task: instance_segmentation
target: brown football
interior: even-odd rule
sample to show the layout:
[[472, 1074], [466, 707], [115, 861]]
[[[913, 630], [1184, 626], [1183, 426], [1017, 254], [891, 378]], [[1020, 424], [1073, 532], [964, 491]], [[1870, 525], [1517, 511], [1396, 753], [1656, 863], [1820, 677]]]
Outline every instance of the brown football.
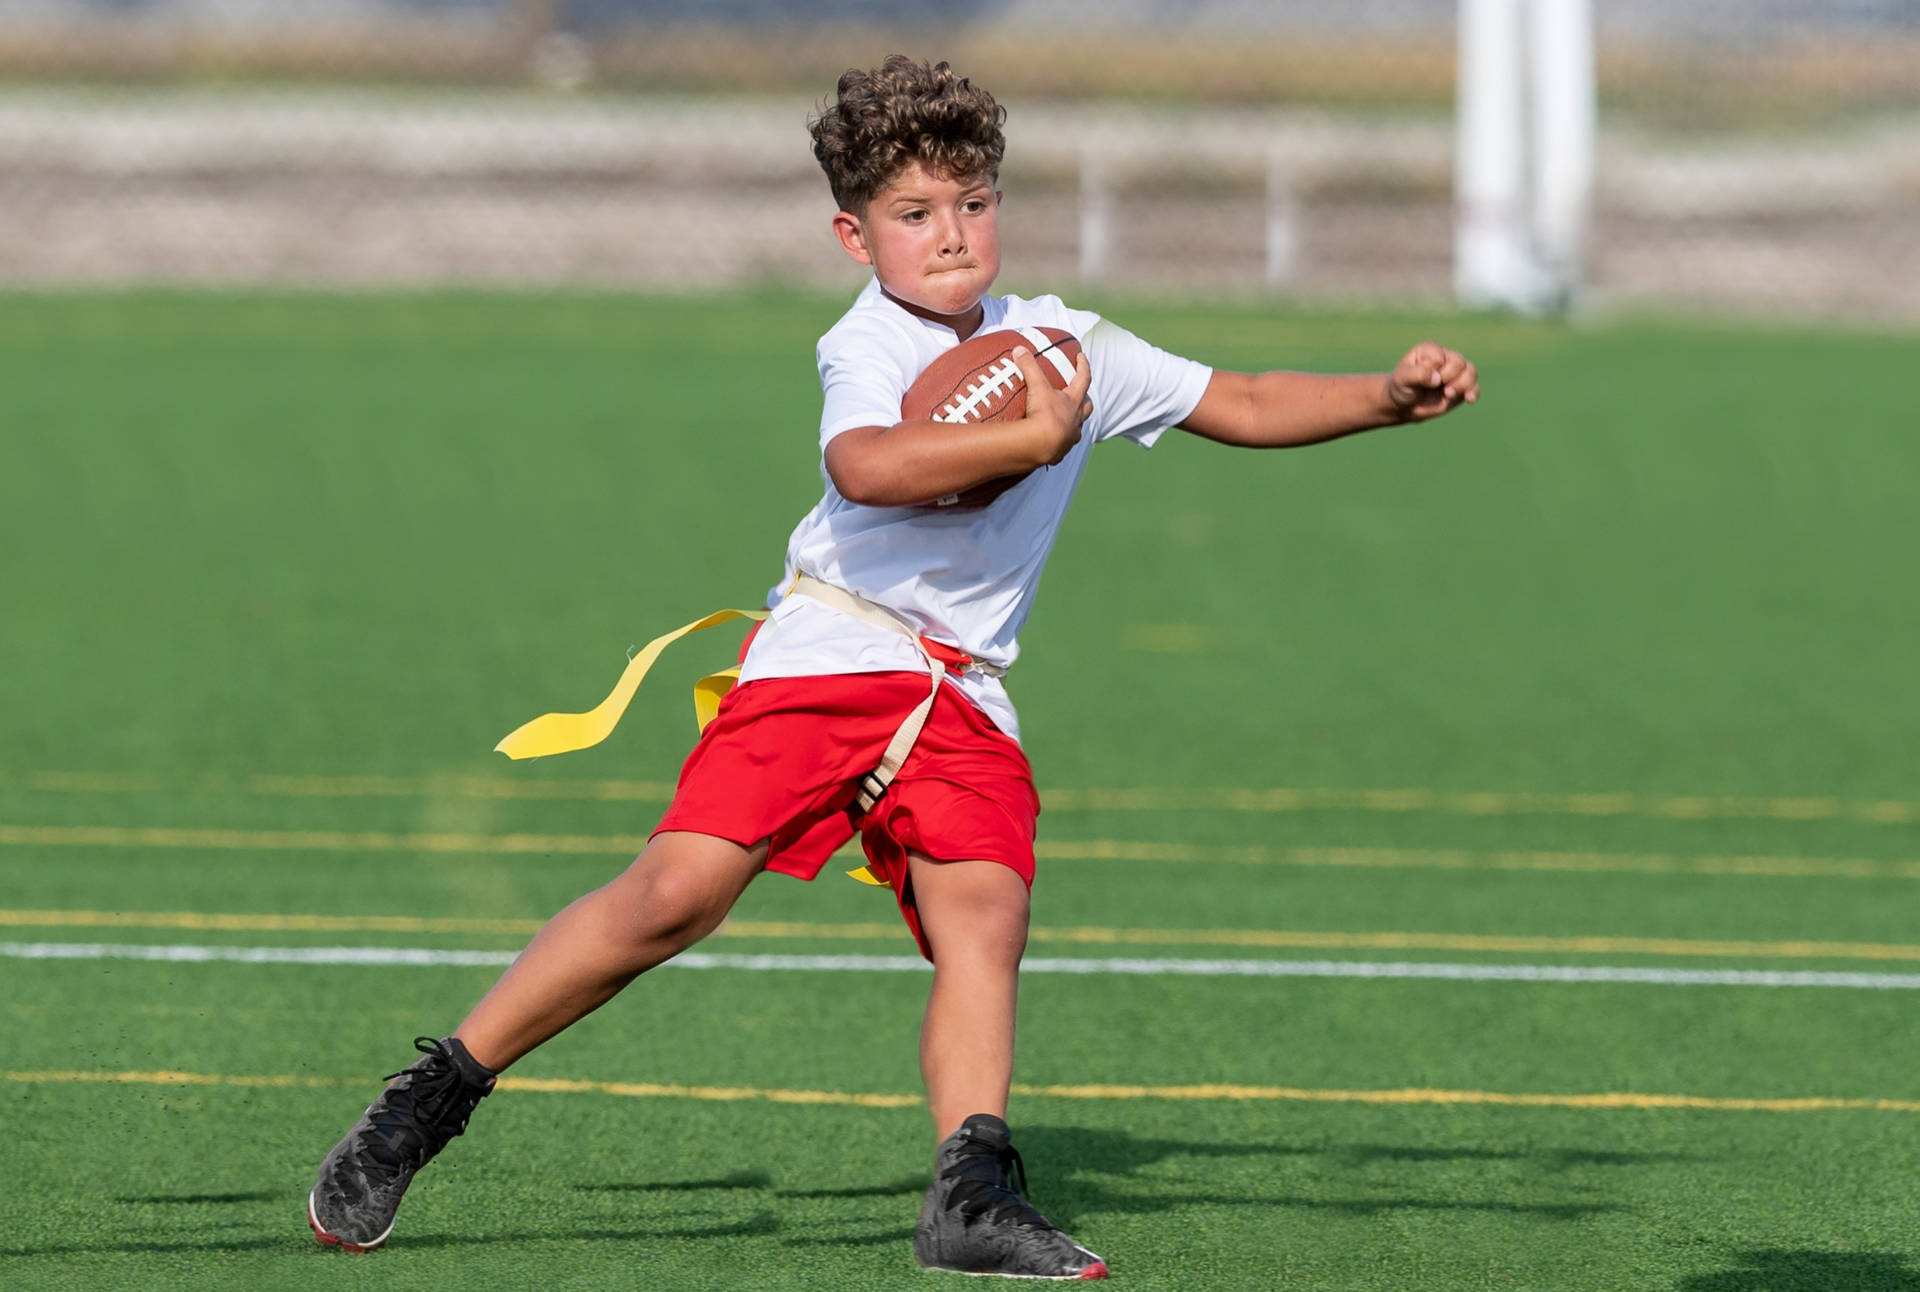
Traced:
[[[926, 419], [955, 423], [976, 423], [1018, 419], [1026, 415], [1027, 397], [1025, 378], [1010, 354], [1021, 345], [1034, 353], [1055, 389], [1066, 389], [1082, 347], [1073, 335], [1059, 328], [1028, 327], [1001, 330], [972, 337], [942, 354], [916, 378], [902, 399], [902, 420]], [[1025, 478], [1024, 473], [996, 478], [959, 493], [932, 500], [927, 506], [965, 510], [983, 508]]]

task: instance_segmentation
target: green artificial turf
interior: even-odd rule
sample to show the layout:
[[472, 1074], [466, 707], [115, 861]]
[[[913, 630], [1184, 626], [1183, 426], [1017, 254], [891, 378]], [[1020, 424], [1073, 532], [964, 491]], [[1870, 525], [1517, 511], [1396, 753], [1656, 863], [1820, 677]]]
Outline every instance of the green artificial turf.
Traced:
[[[1480, 362], [1484, 402], [1446, 421], [1283, 455], [1237, 453], [1185, 438], [1100, 451], [1061, 538], [1011, 686], [1045, 799], [1031, 956], [1919, 973], [1920, 710], [1910, 394], [1915, 338], [1636, 320], [1583, 326], [1114, 304], [1113, 317], [1168, 348], [1223, 366], [1371, 370], [1430, 333]], [[822, 298], [68, 296], [0, 298], [0, 942], [515, 950], [532, 924], [618, 870], [655, 821], [692, 734], [686, 684], [731, 655], [737, 633], [676, 646], [608, 743], [572, 757], [511, 766], [490, 746], [534, 713], [587, 707], [609, 687], [629, 646], [721, 605], [755, 605], [778, 575], [785, 534], [819, 494], [812, 343], [842, 306]], [[1012, 1116], [1041, 1204], [1140, 1288], [1918, 1290], [1909, 1180], [1920, 1128], [1913, 989], [1038, 973], [1023, 984], [1020, 1072]], [[474, 1286], [865, 1289], [923, 1285], [907, 1246], [932, 1141], [922, 1108], [716, 1097], [716, 1089], [915, 1096], [920, 973], [665, 969], [527, 1060], [512, 1074], [589, 1088], [501, 1091], [412, 1194], [388, 1249], [356, 1260], [314, 1246], [299, 1213], [314, 1165], [421, 1033], [450, 1029], [495, 970], [0, 958], [0, 1284], [9, 1288]], [[711, 953], [910, 955], [886, 895], [834, 878], [756, 882]], [[1568, 1105], [1600, 1094], [1697, 1097], [1698, 1107]], [[469, 921], [442, 928], [376, 928], [375, 916]]]

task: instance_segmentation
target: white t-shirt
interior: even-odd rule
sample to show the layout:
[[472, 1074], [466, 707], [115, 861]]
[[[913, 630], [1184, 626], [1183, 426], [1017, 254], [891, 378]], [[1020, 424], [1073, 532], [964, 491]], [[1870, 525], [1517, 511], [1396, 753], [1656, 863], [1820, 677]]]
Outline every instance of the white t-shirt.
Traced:
[[[924, 634], [992, 664], [1010, 667], [1018, 655], [1017, 635], [1031, 612], [1040, 576], [1093, 444], [1122, 437], [1146, 447], [1194, 411], [1212, 375], [1211, 368], [1160, 350], [1091, 312], [1067, 308], [1057, 297], [986, 297], [978, 335], [1006, 328], [1062, 327], [1080, 339], [1091, 369], [1092, 415], [1064, 461], [1031, 474], [983, 508], [871, 507], [841, 497], [822, 463], [825, 496], [792, 532], [782, 580], [769, 595], [772, 612], [743, 661], [741, 679], [925, 669], [917, 648], [905, 638], [800, 597], [781, 599], [800, 570], [893, 610]], [[959, 341], [953, 329], [912, 314], [883, 295], [875, 279], [817, 345], [824, 396], [820, 448], [846, 430], [897, 424], [903, 395], [920, 372]], [[947, 679], [1009, 735], [1018, 739], [1017, 718], [1000, 680], [971, 672]]]

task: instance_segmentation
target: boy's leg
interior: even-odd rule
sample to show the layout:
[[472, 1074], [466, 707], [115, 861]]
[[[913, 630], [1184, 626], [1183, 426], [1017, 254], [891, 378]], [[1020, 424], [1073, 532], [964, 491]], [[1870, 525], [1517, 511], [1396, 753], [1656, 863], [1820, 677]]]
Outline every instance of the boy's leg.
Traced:
[[454, 1033], [480, 1063], [497, 1072], [610, 999], [636, 977], [712, 933], [766, 862], [767, 842], [747, 848], [718, 837], [688, 832], [665, 832], [655, 836], [634, 863], [611, 883], [580, 898], [552, 917]]
[[492, 1089], [497, 1072], [615, 995], [626, 983], [713, 931], [767, 859], [766, 843], [747, 848], [713, 836], [671, 831], [656, 836], [631, 866], [611, 883], [577, 900], [551, 919], [450, 1038], [416, 1043], [426, 1056], [399, 1074], [323, 1161], [309, 1201], [309, 1222], [320, 1241], [359, 1252], [374, 1249], [386, 1241], [402, 1197], [416, 1172], [464, 1129], [474, 1107]]
[[937, 1139], [951, 1135], [969, 1115], [985, 1113], [1004, 1118], [1012, 1073], [1019, 965], [1028, 936], [1029, 894], [1020, 874], [995, 862], [938, 862], [915, 854], [909, 858], [909, 874], [922, 931], [933, 951], [934, 979], [921, 1035], [921, 1064]]
[[934, 962], [934, 980], [921, 1036], [921, 1062], [939, 1143], [933, 1180], [915, 1234], [915, 1255], [923, 1265], [972, 1273], [1063, 1279], [1106, 1278], [1106, 1263], [1051, 1224], [1024, 1198], [1025, 1174], [1004, 1118], [1012, 1074], [1018, 969], [1028, 933], [1029, 894], [1019, 873], [992, 861], [940, 862], [912, 853], [908, 861], [914, 908]]

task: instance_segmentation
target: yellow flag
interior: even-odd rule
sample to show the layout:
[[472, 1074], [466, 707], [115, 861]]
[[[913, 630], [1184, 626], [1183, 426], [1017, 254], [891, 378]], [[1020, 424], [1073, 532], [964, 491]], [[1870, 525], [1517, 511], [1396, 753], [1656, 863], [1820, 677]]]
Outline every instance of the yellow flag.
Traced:
[[[769, 612], [722, 609], [653, 640], [632, 657], [610, 695], [586, 713], [548, 713], [526, 723], [504, 738], [495, 749], [516, 760], [575, 751], [600, 743], [613, 730], [645, 676], [665, 648], [686, 635], [734, 620], [763, 621]], [[739, 674], [736, 669], [702, 679], [695, 689], [696, 715], [703, 729]]]

